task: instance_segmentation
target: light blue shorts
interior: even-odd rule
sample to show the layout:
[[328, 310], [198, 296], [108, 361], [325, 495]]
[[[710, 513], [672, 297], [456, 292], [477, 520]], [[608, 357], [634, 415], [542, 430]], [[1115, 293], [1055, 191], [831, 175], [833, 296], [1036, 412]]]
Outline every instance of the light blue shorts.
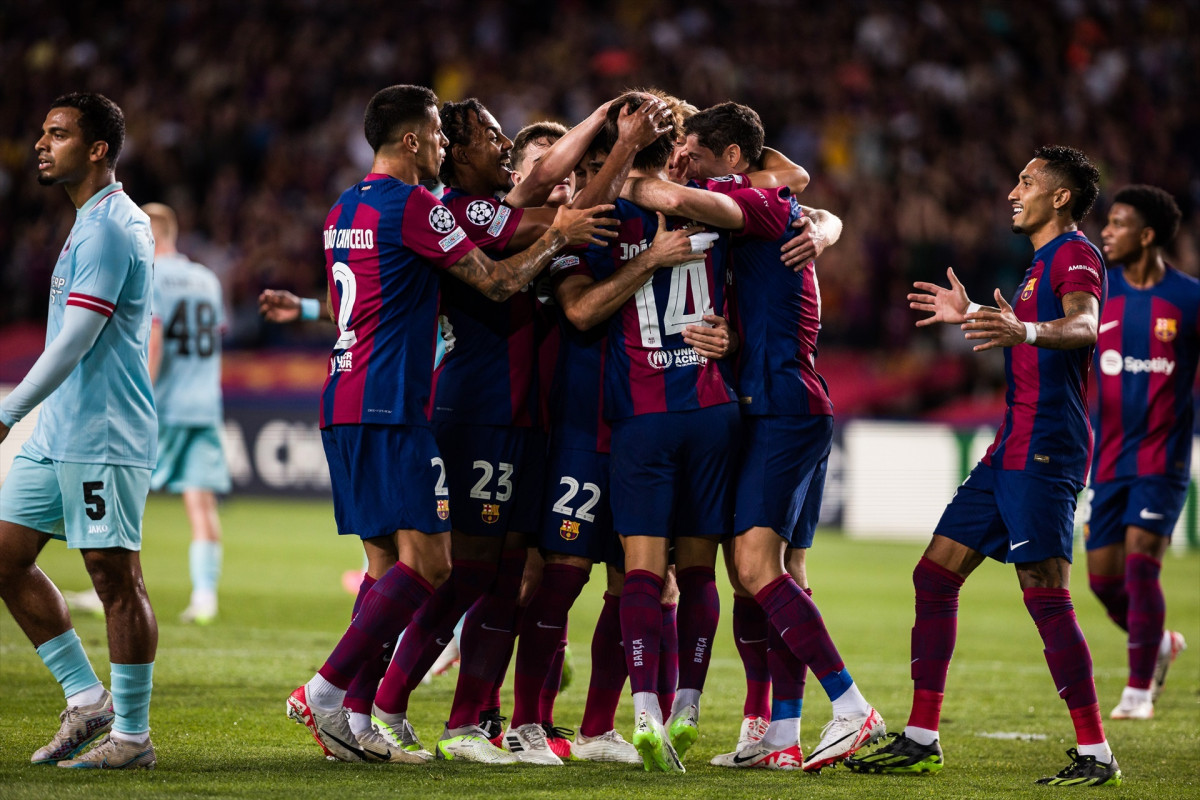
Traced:
[[215, 425], [203, 426], [160, 425], [158, 435], [158, 462], [152, 474], [150, 488], [157, 491], [164, 488], [170, 492], [178, 494], [187, 489], [207, 489], [219, 493], [228, 493], [232, 485], [219, 432]]
[[0, 488], [0, 519], [39, 531], [66, 542], [69, 548], [80, 549], [120, 548], [135, 551], [141, 550], [143, 516], [152, 470], [138, 467], [51, 461], [22, 450], [15, 459], [7, 478]]

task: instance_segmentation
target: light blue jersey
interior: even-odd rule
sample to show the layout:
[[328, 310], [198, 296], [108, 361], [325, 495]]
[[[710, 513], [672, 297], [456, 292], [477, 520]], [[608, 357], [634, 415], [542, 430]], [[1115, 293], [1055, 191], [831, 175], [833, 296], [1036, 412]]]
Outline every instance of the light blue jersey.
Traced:
[[215, 274], [179, 253], [159, 255], [155, 263], [153, 303], [155, 320], [161, 323], [163, 335], [161, 364], [154, 389], [160, 425], [197, 426], [218, 425], [222, 422], [221, 373], [221, 332], [224, 327], [221, 286]]
[[147, 360], [153, 254], [153, 241], [149, 219], [125, 193], [119, 181], [103, 188], [78, 210], [77, 219], [60, 254], [52, 276], [47, 326], [47, 345], [60, 333], [67, 304], [86, 308], [109, 318], [91, 349], [57, 389], [43, 402], [36, 426], [24, 449], [54, 461], [154, 468], [157, 451], [157, 422]]

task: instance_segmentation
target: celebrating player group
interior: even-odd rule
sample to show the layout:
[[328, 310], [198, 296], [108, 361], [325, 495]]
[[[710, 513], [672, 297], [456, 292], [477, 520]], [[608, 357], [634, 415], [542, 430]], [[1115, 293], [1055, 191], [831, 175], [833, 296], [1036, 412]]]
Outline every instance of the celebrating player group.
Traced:
[[[1160, 564], [1186, 492], [1200, 323], [1200, 286], [1162, 261], [1180, 215], [1169, 195], [1147, 186], [1118, 193], [1104, 231], [1104, 256], [1077, 230], [1098, 195], [1098, 171], [1078, 149], [1053, 145], [1036, 150], [1010, 193], [1013, 232], [1029, 237], [1035, 254], [1013, 296], [977, 305], [949, 269], [948, 286], [919, 282], [907, 299], [924, 324], [954, 323], [977, 350], [1003, 348], [1008, 387], [1006, 416], [993, 444], [951, 500], [913, 574], [912, 710], [902, 732], [892, 734], [850, 674], [808, 588], [805, 553], [813, 545], [833, 436], [833, 406], [816, 364], [821, 309], [815, 259], [843, 233], [838, 217], [800, 202], [809, 173], [766, 144], [754, 110], [730, 101], [702, 110], [658, 90], [633, 90], [603, 104], [574, 128], [535, 122], [510, 140], [478, 99], [442, 104], [428, 88], [400, 84], [380, 90], [367, 105], [363, 130], [375, 157], [369, 173], [337, 198], [323, 225], [329, 316], [338, 326], [318, 410], [339, 533], [361, 538], [367, 564], [349, 625], [318, 672], [286, 698], [287, 716], [305, 725], [326, 757], [417, 765], [434, 758], [495, 764], [609, 761], [680, 773], [699, 734], [703, 692], [721, 605], [714, 572], [720, 551], [733, 589], [733, 632], [747, 677], [741, 730], [713, 766], [815, 771], [839, 763], [860, 774], [937, 772], [945, 765], [938, 727], [962, 583], [987, 557], [1013, 565], [1078, 741], [1051, 785], [1119, 785], [1123, 776], [1104, 734], [1088, 649], [1068, 594], [1076, 500], [1090, 472], [1089, 584], [1129, 637], [1130, 681], [1112, 718], [1146, 719], [1183, 637], [1165, 629]], [[33, 562], [53, 535], [81, 548], [113, 621], [119, 589], [141, 598], [136, 556], [154, 443], [93, 447], [78, 498], [75, 460], [46, 410], [0, 496], [0, 570], [4, 600], [68, 695], [61, 731], [33, 760], [80, 767], [153, 766], [147, 721], [154, 620], [118, 637], [139, 684], [107, 692], [93, 674], [55, 589]], [[37, 150], [47, 153], [43, 176], [66, 185], [85, 225], [121, 228], [134, 255], [69, 243], [56, 270], [47, 355], [71, 334], [68, 368], [38, 364], [0, 407], [0, 438], [39, 401], [77, 391], [93, 370], [130, 371], [129, 393], [144, 397], [145, 331], [131, 322], [126, 358], [88, 359], [106, 319], [129, 303], [144, 318], [149, 237], [144, 215], [125, 209], [112, 173], [120, 143], [92, 158], [99, 136], [84, 104], [55, 106]], [[571, 608], [597, 563], [605, 564], [605, 596], [592, 639], [592, 669], [584, 716], [572, 738], [553, 719]], [[421, 738], [407, 719], [410, 699], [462, 620], [460, 672], [444, 731]], [[831, 700], [833, 716], [808, 754], [799, 741], [807, 672]], [[112, 542], [83, 538], [105, 512], [104, 482], [112, 482]], [[1096, 448], [1086, 400], [1093, 358], [1101, 378]], [[302, 304], [292, 296], [264, 292], [264, 313], [299, 316]], [[514, 705], [504, 728], [498, 696], [515, 651]], [[74, 172], [55, 162], [60, 130], [79, 139]], [[74, 756], [113, 725], [105, 757]], [[615, 720], [628, 681], [634, 718]], [[141, 288], [125, 292], [111, 273]]]

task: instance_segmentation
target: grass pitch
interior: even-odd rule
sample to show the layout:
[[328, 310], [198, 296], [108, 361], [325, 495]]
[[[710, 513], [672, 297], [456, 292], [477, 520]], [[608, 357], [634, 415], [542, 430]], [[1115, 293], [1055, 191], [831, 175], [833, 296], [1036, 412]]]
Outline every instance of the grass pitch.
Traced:
[[[1043, 797], [1086, 790], [1034, 786], [1033, 780], [1065, 767], [1073, 737], [1066, 709], [1055, 693], [1012, 569], [988, 562], [968, 581], [961, 598], [958, 645], [949, 677], [941, 731], [947, 766], [934, 776], [859, 776], [839, 767], [816, 775], [719, 769], [706, 764], [713, 755], [733, 748], [745, 685], [724, 614], [702, 708], [702, 735], [686, 758], [686, 775], [651, 774], [620, 765], [573, 763], [562, 768], [498, 767], [440, 762], [415, 767], [326, 762], [305, 729], [284, 718], [285, 697], [319, 667], [347, 623], [353, 599], [341, 589], [341, 573], [362, 563], [358, 541], [336, 537], [328, 503], [237, 500], [224, 505], [225, 563], [219, 622], [199, 629], [176, 622], [188, 599], [187, 524], [180, 502], [155, 496], [147, 506], [144, 570], [161, 629], [151, 721], [160, 766], [146, 773], [84, 773], [28, 765], [29, 755], [53, 734], [63, 703], [61, 692], [7, 612], [0, 610], [0, 684], [6, 697], [0, 715], [0, 798], [196, 797], [378, 798], [681, 798], [912, 798]], [[902, 729], [910, 706], [909, 633], [913, 618], [911, 572], [923, 545], [856, 542], [825, 533], [809, 557], [815, 598], [854, 677], [893, 731]], [[1123, 788], [1098, 790], [1112, 797], [1200, 798], [1200, 553], [1168, 556], [1164, 571], [1169, 627], [1184, 632], [1192, 646], [1174, 665], [1153, 721], [1106, 723], [1106, 730], [1126, 776]], [[1073, 581], [1077, 612], [1092, 650], [1101, 707], [1105, 713], [1115, 705], [1126, 677], [1125, 640], [1089, 593], [1081, 565]], [[572, 612], [571, 638], [577, 678], [558, 700], [556, 722], [577, 725], [586, 693], [591, 633], [604, 583], [598, 569]], [[453, 691], [453, 671], [416, 691], [409, 717], [428, 746], [440, 735]], [[79, 555], [54, 542], [43, 553], [42, 568], [65, 590], [85, 588], [88, 582]], [[802, 736], [806, 750], [814, 747], [831, 709], [817, 682], [809, 678]], [[108, 668], [103, 621], [83, 615], [75, 623], [97, 671], [107, 684]], [[618, 713], [618, 726], [628, 736], [633, 712], [626, 698]]]

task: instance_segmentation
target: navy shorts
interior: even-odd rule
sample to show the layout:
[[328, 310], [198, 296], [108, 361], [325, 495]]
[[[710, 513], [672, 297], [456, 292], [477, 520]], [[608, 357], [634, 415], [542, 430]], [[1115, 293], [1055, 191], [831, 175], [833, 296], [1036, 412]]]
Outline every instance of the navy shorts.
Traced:
[[[527, 454], [532, 443], [532, 433], [529, 428], [477, 425], [443, 422], [433, 424], [433, 433], [446, 464], [451, 505], [454, 509], [453, 529], [469, 535], [484, 536], [504, 536], [514, 529], [514, 515], [518, 508], [518, 499], [522, 493], [540, 493], [541, 487], [526, 480]], [[526, 522], [525, 532], [533, 532], [537, 524]]]
[[685, 412], [650, 413], [616, 421], [612, 427], [610, 482], [614, 527], [621, 536], [727, 536], [732, 530], [732, 488], [741, 418], [737, 406], [731, 403]]
[[742, 458], [737, 484], [733, 531], [740, 534], [753, 527], [770, 527], [794, 548], [811, 548], [820, 512], [827, 467], [833, 436], [833, 418], [827, 415], [811, 416], [743, 416], [742, 421]]
[[1163, 537], [1171, 536], [1187, 497], [1188, 484], [1160, 476], [1141, 477], [1094, 483], [1089, 489], [1090, 509], [1084, 526], [1086, 549], [1092, 550], [1114, 544], [1124, 544], [1126, 526], [1137, 526]]
[[339, 534], [354, 535], [367, 539], [390, 535], [398, 529], [411, 529], [431, 534], [449, 531], [450, 504], [446, 470], [431, 431], [426, 427], [366, 424], [331, 426], [320, 431], [331, 477], [335, 518]]
[[623, 564], [623, 553], [618, 539], [614, 532], [609, 494], [610, 454], [583, 450], [552, 448], [546, 468], [545, 491], [543, 495], [543, 515], [539, 541], [540, 548], [546, 553], [576, 556], [596, 562], [613, 563], [614, 556], [618, 557], [617, 565]]
[[1031, 563], [1057, 557], [1072, 561], [1074, 515], [1080, 486], [1072, 480], [1013, 470], [998, 470], [979, 462], [959, 488], [943, 513], [934, 533], [952, 540], [1003, 563]]

